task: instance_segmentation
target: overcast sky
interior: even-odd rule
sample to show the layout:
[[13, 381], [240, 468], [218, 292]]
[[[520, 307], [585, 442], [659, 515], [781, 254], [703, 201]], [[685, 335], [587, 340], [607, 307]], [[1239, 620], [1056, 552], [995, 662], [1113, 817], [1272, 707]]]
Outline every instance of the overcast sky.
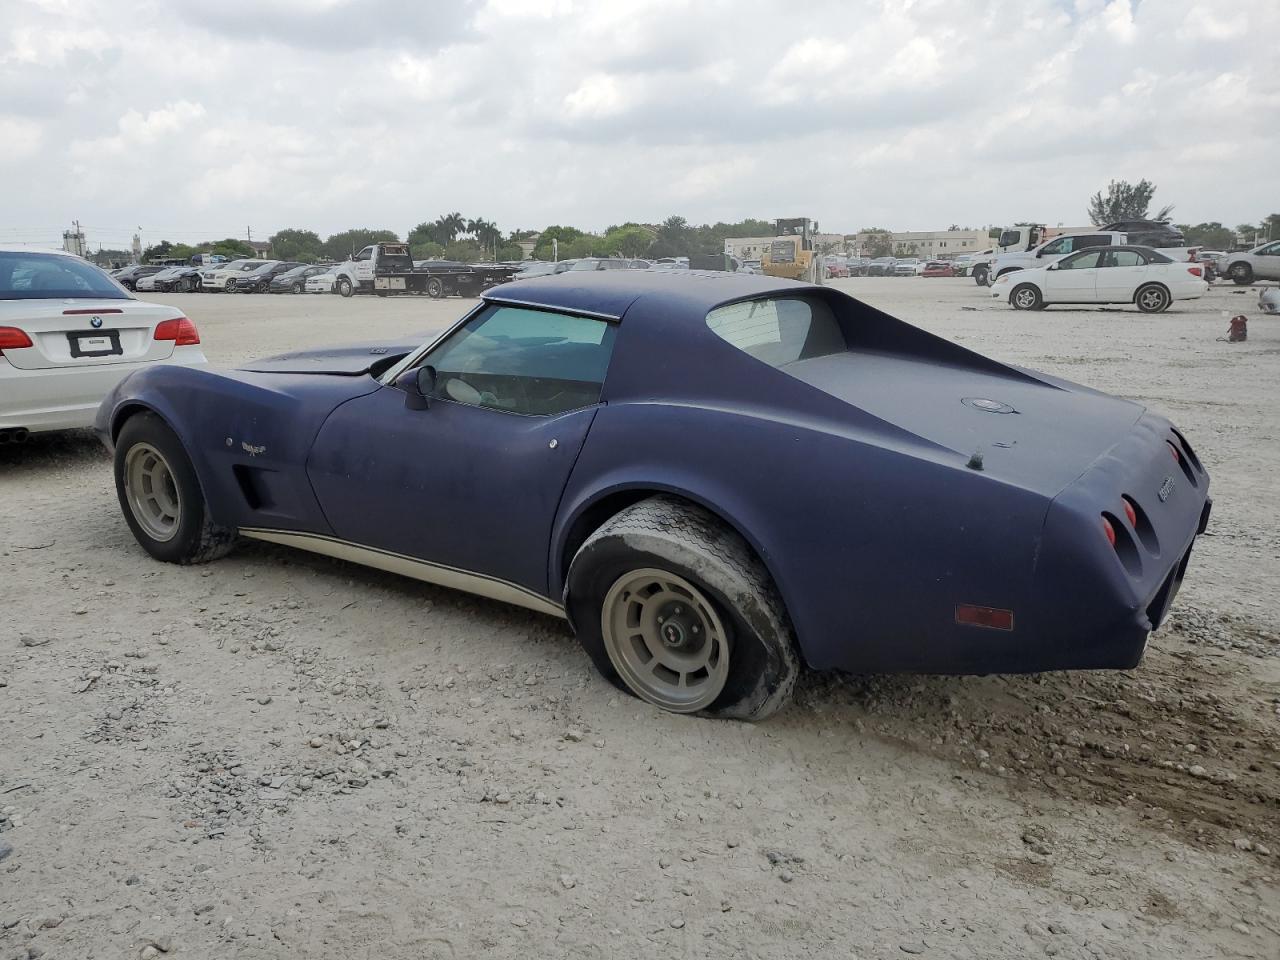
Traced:
[[798, 3], [775, 0], [435, 0], [219, 0], [207, 3], [118, 0], [0, 0], [0, 242], [53, 242], [78, 217], [92, 245], [122, 246], [139, 225], [145, 241], [269, 234], [287, 225], [329, 233], [355, 225], [405, 230], [449, 210], [494, 220], [505, 230], [561, 223], [596, 229], [627, 220], [656, 222], [676, 212], [695, 222], [809, 215], [831, 232], [876, 225], [902, 231], [1032, 221], [1082, 225], [1088, 196], [1112, 178], [1153, 180], [1178, 221], [1253, 222], [1280, 207], [1280, 0], [848, 0]]

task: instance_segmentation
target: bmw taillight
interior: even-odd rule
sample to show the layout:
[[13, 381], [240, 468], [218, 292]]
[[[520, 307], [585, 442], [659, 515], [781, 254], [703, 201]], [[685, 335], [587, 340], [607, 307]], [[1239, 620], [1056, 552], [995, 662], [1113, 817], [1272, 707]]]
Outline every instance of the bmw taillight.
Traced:
[[0, 326], [0, 356], [7, 349], [11, 350], [29, 348], [33, 346], [33, 342], [25, 331], [15, 327], [8, 327]]
[[197, 329], [193, 323], [187, 317], [179, 317], [160, 322], [156, 327], [154, 335], [154, 340], [169, 340], [174, 341], [175, 346], [196, 345], [201, 342]]

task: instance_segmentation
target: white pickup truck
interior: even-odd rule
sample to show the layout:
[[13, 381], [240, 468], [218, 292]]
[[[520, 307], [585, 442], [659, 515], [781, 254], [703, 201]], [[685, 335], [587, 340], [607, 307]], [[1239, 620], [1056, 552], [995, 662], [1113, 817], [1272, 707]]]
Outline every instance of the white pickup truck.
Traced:
[[[1011, 251], [999, 254], [991, 259], [988, 269], [989, 282], [1002, 275], [1019, 270], [1046, 266], [1061, 259], [1070, 254], [1091, 247], [1125, 245], [1129, 243], [1127, 234], [1113, 231], [1099, 231], [1091, 233], [1070, 234], [1054, 237], [1027, 251]], [[1158, 248], [1160, 252], [1176, 261], [1188, 261], [1196, 259], [1198, 248], [1188, 247]]]

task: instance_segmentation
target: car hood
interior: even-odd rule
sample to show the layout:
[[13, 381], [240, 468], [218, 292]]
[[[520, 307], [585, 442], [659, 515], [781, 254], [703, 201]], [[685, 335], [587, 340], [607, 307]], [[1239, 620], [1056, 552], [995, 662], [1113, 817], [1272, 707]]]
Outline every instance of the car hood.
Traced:
[[1145, 410], [1141, 405], [1038, 373], [993, 363], [939, 362], [891, 352], [854, 350], [844, 353], [798, 361], [782, 368], [786, 373], [885, 422], [967, 459], [979, 454], [984, 474], [1052, 497], [1089, 468], [1100, 457], [1127, 436]]
[[251, 372], [344, 375], [356, 376], [368, 373], [373, 366], [383, 363], [391, 358], [400, 357], [415, 350], [429, 339], [429, 335], [423, 335], [397, 343], [368, 343], [285, 353], [250, 362], [239, 369]]

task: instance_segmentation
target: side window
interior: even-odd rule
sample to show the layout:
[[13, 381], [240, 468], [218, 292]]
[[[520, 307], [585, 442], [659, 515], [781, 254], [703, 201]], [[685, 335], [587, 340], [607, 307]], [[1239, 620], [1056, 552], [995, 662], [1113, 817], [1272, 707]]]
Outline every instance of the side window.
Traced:
[[1040, 256], [1064, 254], [1072, 252], [1071, 237], [1064, 237], [1051, 242], [1041, 250]]
[[1110, 252], [1105, 265], [1109, 267], [1130, 267], [1146, 265], [1146, 260], [1142, 255], [1135, 251], [1129, 250], [1118, 250]]
[[436, 395], [456, 402], [526, 415], [551, 416], [598, 403], [617, 327], [601, 320], [530, 309], [495, 305], [480, 313], [422, 360], [436, 368]]
[[740, 350], [772, 366], [781, 368], [795, 361], [844, 352], [847, 348], [843, 332], [826, 301], [804, 298], [769, 298], [730, 304], [713, 310], [707, 317], [707, 326], [718, 336]]
[[1280, 256], [1280, 241], [1261, 248], [1258, 252], [1258, 255], [1267, 256]]
[[366, 261], [370, 259], [372, 255], [372, 247], [366, 247], [359, 252], [354, 259], [357, 261]]
[[1111, 244], [1111, 237], [1107, 235], [1084, 235], [1076, 238], [1076, 247], [1081, 248], [1101, 246], [1107, 246]]
[[1090, 269], [1098, 267], [1102, 255], [1100, 251], [1087, 251], [1064, 259], [1057, 264], [1058, 269], [1064, 270], [1071, 269]]

